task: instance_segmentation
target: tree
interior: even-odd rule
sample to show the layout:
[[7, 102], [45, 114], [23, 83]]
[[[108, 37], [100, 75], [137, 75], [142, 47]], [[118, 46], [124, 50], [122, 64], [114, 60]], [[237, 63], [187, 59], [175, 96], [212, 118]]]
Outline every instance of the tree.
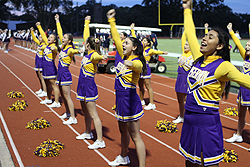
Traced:
[[8, 1], [9, 0], [1, 0], [0, 3], [0, 9], [1, 13], [0, 16], [0, 20], [7, 20], [8, 18], [8, 17], [12, 14], [8, 11], [12, 9], [10, 7], [6, 5]]
[[28, 12], [43, 24], [41, 25], [46, 29], [48, 29], [50, 22], [54, 20], [53, 17], [53, 12], [59, 12], [59, 8], [63, 13], [68, 13], [70, 10], [73, 4], [72, 0], [10, 0], [15, 8], [15, 9], [19, 10], [23, 7], [25, 12]]

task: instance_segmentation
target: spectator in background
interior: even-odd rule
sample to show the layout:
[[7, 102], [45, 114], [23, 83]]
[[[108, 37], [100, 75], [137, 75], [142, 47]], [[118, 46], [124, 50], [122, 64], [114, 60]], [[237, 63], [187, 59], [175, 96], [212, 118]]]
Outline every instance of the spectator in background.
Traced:
[[50, 29], [48, 29], [47, 32], [47, 33], [49, 37], [52, 33]]
[[[237, 29], [235, 35], [240, 41], [241, 38], [238, 30]], [[239, 52], [239, 50], [236, 44], [235, 47], [233, 50], [234, 53], [236, 51]]]
[[157, 37], [155, 33], [152, 33], [150, 37], [151, 37], [151, 41], [153, 41], [153, 45], [152, 48], [157, 50], [157, 44], [158, 46]]
[[106, 34], [108, 35], [105, 35], [105, 41], [104, 39], [105, 49], [105, 54], [108, 55], [110, 42], [111, 35], [110, 34]]

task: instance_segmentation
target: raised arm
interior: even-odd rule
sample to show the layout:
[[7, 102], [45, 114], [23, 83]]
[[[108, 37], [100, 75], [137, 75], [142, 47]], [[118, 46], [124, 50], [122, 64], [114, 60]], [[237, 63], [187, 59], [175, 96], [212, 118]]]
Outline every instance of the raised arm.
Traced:
[[59, 15], [57, 14], [56, 13], [55, 18], [57, 28], [57, 32], [60, 40], [62, 44], [63, 35], [63, 32], [61, 26], [59, 18]]
[[86, 42], [87, 38], [90, 36], [89, 25], [91, 18], [91, 16], [86, 16], [85, 19], [84, 31], [83, 36], [84, 34], [83, 39], [84, 37], [84, 42]]
[[229, 23], [227, 26], [227, 28], [235, 44], [239, 50], [241, 55], [244, 60], [245, 60], [245, 58], [246, 54], [245, 56], [246, 51], [242, 45], [241, 45], [240, 41], [236, 36], [233, 30], [232, 29], [232, 23]]
[[186, 34], [188, 41], [193, 57], [194, 61], [195, 60], [201, 56], [202, 56], [202, 53], [200, 51], [200, 46], [197, 39], [196, 34], [195, 28], [192, 16], [192, 12], [191, 7], [192, 0], [183, 0], [184, 16], [184, 27], [186, 31]]
[[115, 11], [116, 10], [112, 9], [108, 11], [107, 14], [108, 21], [111, 27], [110, 30], [111, 30], [111, 34], [116, 46], [118, 52], [122, 59], [124, 57], [123, 54], [123, 48], [121, 40], [118, 32], [116, 28], [115, 15]]
[[135, 29], [134, 31], [135, 23], [133, 23], [130, 25], [131, 29], [131, 33], [132, 37], [136, 38]]
[[42, 38], [46, 45], [48, 45], [48, 40], [46, 35], [41, 26], [40, 22], [37, 22], [36, 25], [42, 37]]
[[205, 34], [209, 33], [208, 32], [208, 28], [209, 24], [207, 23], [204, 24], [205, 30]]
[[39, 45], [40, 45], [40, 43], [38, 39], [36, 37], [34, 33], [34, 28], [32, 26], [30, 29], [33, 41]]
[[186, 33], [185, 28], [181, 38], [181, 45], [182, 51], [184, 54], [184, 48], [187, 38], [186, 37]]

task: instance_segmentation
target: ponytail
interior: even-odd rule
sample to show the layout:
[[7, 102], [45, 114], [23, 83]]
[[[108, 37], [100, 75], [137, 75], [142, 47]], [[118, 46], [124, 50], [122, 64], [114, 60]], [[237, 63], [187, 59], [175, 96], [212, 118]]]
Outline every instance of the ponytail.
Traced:
[[143, 48], [141, 43], [138, 39], [133, 37], [129, 37], [133, 44], [133, 46], [137, 46], [137, 48], [134, 53], [134, 54], [139, 56], [139, 60], [142, 62], [143, 66], [142, 70], [142, 74], [145, 75], [147, 71], [146, 61], [143, 55]]
[[100, 40], [98, 38], [90, 37], [88, 39], [87, 37], [86, 43], [89, 43], [90, 44], [90, 48], [94, 50], [100, 55], [101, 55], [100, 48]]

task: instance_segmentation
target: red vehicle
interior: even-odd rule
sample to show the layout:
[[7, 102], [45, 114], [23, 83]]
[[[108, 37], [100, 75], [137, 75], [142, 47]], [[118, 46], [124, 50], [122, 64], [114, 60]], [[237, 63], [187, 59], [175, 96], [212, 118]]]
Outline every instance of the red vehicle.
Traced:
[[[108, 59], [106, 60], [102, 60], [98, 65], [98, 71], [101, 72], [107, 72], [109, 74], [114, 74], [115, 72], [115, 59], [116, 51], [112, 51], [108, 53]], [[165, 59], [161, 56], [157, 55], [153, 55], [150, 60], [149, 63], [150, 69], [151, 67], [151, 72], [155, 71], [159, 73], [165, 73], [167, 69], [167, 66], [162, 62], [165, 62]]]

